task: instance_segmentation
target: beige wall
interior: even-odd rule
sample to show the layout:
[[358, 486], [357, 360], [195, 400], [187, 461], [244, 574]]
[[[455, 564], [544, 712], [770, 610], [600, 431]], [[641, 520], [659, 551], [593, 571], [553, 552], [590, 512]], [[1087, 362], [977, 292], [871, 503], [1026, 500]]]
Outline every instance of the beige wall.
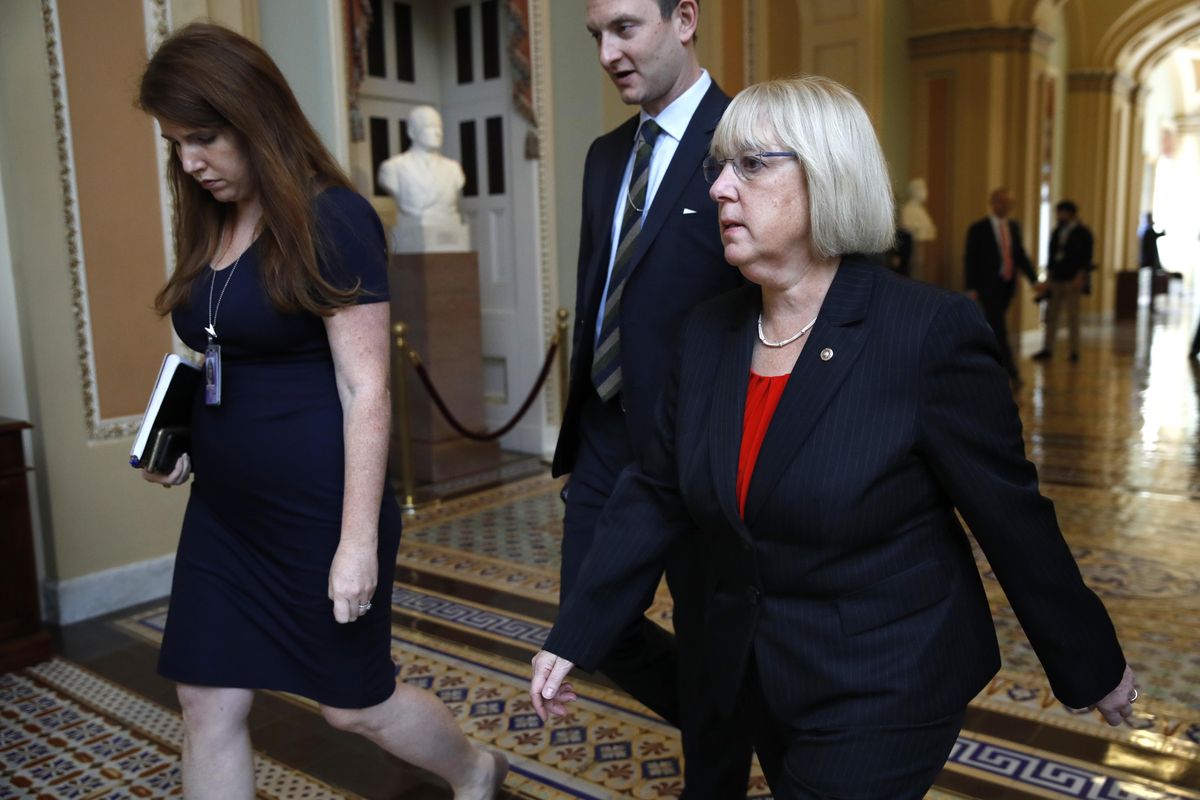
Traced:
[[559, 305], [574, 312], [584, 159], [593, 138], [613, 126], [606, 124], [607, 109], [614, 100], [618, 108], [625, 109], [610, 82], [598, 65], [594, 44], [585, 28], [582, 4], [566, 3], [550, 3], [548, 8], [550, 37], [548, 50], [551, 64], [548, 70], [552, 84], [551, 108], [553, 116], [555, 173], [552, 180], [553, 196], [546, 204], [555, 208], [557, 253], [552, 254], [552, 262], [558, 265]]
[[910, 179], [923, 176], [913, 172], [910, 163], [912, 128], [913, 102], [910, 80], [908, 45], [909, 22], [907, 4], [893, 0], [883, 3], [882, 26], [883, 30], [881, 66], [882, 70], [880, 114], [876, 122], [881, 144], [888, 162], [898, 207], [905, 201], [907, 184]]
[[[105, 570], [170, 555], [175, 548], [188, 490], [164, 491], [145, 483], [127, 464], [130, 438], [98, 440], [89, 437], [81, 361], [90, 356], [77, 337], [75, 302], [46, 37], [39, 3], [5, 2], [0, 35], [0, 167], [14, 298], [20, 318], [20, 346], [30, 421], [34, 422], [31, 457], [46, 580], [55, 585]], [[73, 188], [80, 202], [88, 309], [97, 346], [92, 356], [99, 379], [101, 409], [104, 414], [139, 414], [159, 359], [170, 345], [166, 325], [150, 311], [153, 294], [166, 270], [160, 216], [147, 208], [147, 197], [157, 204], [153, 158], [157, 142], [147, 121], [131, 109], [138, 64], [146, 56], [129, 53], [130, 43], [145, 40], [137, 0], [111, 4], [102, 15], [93, 0], [67, 0], [60, 9], [69, 106], [79, 182]], [[197, 17], [211, 17], [244, 30], [255, 21], [254, 4], [231, 0], [174, 0], [171, 5], [176, 25]], [[107, 57], [95, 47], [110, 47]]]
[[58, 6], [66, 91], [70, 107], [71, 148], [74, 161], [87, 306], [99, 417], [106, 419], [139, 415], [145, 407], [147, 383], [172, 345], [169, 322], [146, 312], [167, 273], [159, 175], [155, 151], [161, 146], [152, 119], [131, 106], [138, 78], [146, 60], [145, 29], [141, 0], [108, 0], [104, 4], [85, 0], [60, 0]]
[[[0, 39], [0, 160], [15, 287], [22, 318], [22, 349], [27, 372], [37, 471], [34, 475], [39, 497], [48, 578], [58, 581], [172, 552], [178, 534], [186, 490], [166, 492], [144, 483], [127, 464], [129, 440], [89, 441], [81, 381], [80, 351], [76, 338], [73, 295], [45, 37], [38, 3], [6, 3]], [[138, 375], [128, 379], [149, 384], [154, 378]], [[142, 312], [148, 313], [149, 298], [140, 298]]]

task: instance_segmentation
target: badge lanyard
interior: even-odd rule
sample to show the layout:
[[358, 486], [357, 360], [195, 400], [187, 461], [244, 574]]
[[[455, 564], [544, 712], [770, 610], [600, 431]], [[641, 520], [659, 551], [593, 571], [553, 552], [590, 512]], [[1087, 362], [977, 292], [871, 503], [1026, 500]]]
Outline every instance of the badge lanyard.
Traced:
[[215, 309], [213, 305], [213, 291], [216, 281], [217, 271], [213, 269], [213, 277], [210, 287], [208, 303], [208, 324], [204, 329], [208, 336], [205, 354], [205, 404], [211, 406], [219, 406], [221, 402], [222, 374], [221, 355], [221, 345], [219, 344], [215, 324], [224, 295], [240, 262], [241, 253], [228, 269], [229, 274], [217, 299]]

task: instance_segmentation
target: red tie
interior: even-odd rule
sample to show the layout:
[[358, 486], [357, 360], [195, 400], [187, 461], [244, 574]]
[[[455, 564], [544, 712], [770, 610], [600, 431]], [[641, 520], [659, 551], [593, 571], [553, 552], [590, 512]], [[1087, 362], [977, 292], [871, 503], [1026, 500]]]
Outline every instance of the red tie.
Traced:
[[1007, 220], [1000, 220], [1000, 247], [1002, 260], [1001, 275], [1002, 279], [1006, 282], [1010, 282], [1013, 278], [1013, 269], [1011, 249], [1010, 233]]

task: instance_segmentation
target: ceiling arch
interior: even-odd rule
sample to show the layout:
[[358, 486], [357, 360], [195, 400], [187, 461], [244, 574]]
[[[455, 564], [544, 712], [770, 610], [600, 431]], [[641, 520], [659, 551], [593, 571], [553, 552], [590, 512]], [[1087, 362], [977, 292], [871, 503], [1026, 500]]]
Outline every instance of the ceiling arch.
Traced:
[[[1093, 57], [1095, 66], [1115, 69], [1138, 81], [1144, 78], [1147, 71], [1166, 52], [1194, 35], [1200, 28], [1200, 4], [1183, 0], [1137, 0], [1110, 24], [1098, 40]], [[1078, 4], [1082, 0], [1071, 0]]]

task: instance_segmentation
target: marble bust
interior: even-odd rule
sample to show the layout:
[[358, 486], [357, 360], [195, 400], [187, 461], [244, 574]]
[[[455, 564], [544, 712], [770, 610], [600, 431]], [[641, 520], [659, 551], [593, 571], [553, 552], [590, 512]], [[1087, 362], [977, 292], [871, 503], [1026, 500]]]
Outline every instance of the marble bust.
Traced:
[[384, 161], [378, 169], [378, 182], [395, 200], [399, 212], [392, 243], [394, 252], [405, 253], [438, 252], [461, 252], [470, 250], [469, 235], [458, 209], [458, 197], [466, 181], [461, 165], [440, 152], [443, 141], [442, 118], [433, 106], [424, 105], [413, 108], [408, 118], [408, 129], [413, 143], [409, 149]]
[[908, 184], [908, 200], [902, 208], [901, 213], [900, 227], [908, 231], [913, 237], [916, 242], [925, 242], [935, 240], [937, 236], [937, 228], [924, 205], [927, 198], [927, 189], [925, 180], [921, 178], [914, 178]]

